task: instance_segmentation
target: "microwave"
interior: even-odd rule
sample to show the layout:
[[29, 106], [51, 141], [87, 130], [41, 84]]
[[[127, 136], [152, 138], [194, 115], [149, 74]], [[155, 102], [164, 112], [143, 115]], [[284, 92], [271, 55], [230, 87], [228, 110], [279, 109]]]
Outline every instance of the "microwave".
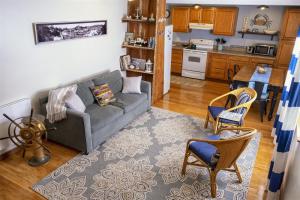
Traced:
[[256, 44], [254, 47], [253, 54], [267, 56], [275, 56], [276, 54], [276, 45], [270, 44]]

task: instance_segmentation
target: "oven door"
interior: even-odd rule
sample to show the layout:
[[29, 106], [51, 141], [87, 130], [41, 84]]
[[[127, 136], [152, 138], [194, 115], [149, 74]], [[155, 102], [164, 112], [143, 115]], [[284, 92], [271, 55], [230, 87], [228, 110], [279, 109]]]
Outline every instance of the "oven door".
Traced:
[[183, 57], [183, 70], [187, 70], [199, 72], [203, 72], [203, 74], [206, 70], [207, 51], [206, 53], [206, 51], [190, 50], [184, 50]]

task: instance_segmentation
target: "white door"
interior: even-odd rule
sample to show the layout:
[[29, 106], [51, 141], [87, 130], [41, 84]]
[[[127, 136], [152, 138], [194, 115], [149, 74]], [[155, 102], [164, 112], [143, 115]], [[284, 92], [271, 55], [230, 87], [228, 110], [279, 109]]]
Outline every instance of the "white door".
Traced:
[[173, 32], [173, 25], [169, 25], [165, 27], [165, 33], [164, 56], [164, 89], [163, 94], [167, 94], [170, 89], [171, 70], [171, 58], [172, 50]]

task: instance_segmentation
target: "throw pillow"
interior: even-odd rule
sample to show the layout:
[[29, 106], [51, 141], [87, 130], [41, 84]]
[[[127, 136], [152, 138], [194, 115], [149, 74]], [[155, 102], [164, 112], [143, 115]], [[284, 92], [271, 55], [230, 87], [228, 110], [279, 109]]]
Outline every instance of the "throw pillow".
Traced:
[[66, 106], [70, 108], [80, 112], [84, 112], [86, 108], [86, 107], [83, 102], [77, 94], [72, 91], [70, 91], [70, 93], [69, 91], [65, 100]]
[[114, 95], [108, 84], [107, 83], [99, 86], [96, 86], [92, 88], [91, 89], [94, 96], [100, 106], [104, 106], [110, 103], [115, 101]]
[[123, 88], [122, 93], [136, 93], [141, 94], [141, 82], [142, 76], [137, 76], [139, 77], [123, 77]]

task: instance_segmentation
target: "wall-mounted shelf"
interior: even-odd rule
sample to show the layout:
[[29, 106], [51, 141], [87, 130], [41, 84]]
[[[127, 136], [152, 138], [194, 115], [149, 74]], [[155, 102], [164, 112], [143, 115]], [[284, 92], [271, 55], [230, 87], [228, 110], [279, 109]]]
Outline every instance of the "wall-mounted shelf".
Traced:
[[248, 31], [246, 32], [242, 31], [238, 31], [239, 34], [242, 34], [242, 37], [243, 39], [245, 34], [257, 35], [261, 35], [270, 36], [271, 38], [272, 41], [274, 36], [278, 36], [279, 32], [277, 32], [273, 34], [269, 34], [262, 32], [252, 32]]
[[146, 50], [152, 50], [153, 52], [154, 48], [140, 46], [128, 45], [124, 45], [123, 43], [122, 47], [125, 48], [141, 49]]
[[155, 24], [156, 21], [154, 20], [155, 21], [151, 20], [146, 19], [148, 20], [136, 19], [132, 19], [122, 18], [122, 22], [128, 22], [143, 23], [151, 23]]
[[148, 72], [143, 70], [133, 69], [126, 69], [126, 71], [133, 72], [141, 73], [142, 74], [147, 74], [152, 75], [155, 73], [151, 72]]

